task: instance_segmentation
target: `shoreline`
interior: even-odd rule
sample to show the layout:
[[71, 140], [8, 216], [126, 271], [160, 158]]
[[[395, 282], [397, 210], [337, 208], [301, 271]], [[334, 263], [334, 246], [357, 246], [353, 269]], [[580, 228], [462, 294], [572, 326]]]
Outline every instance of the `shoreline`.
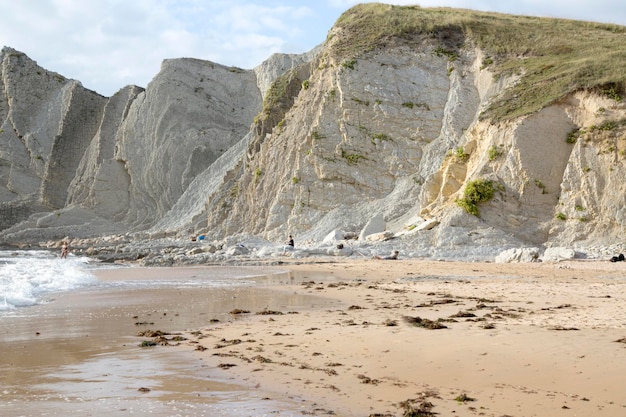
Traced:
[[[313, 308], [296, 314], [282, 308], [264, 313], [252, 308], [245, 319], [226, 323], [217, 323], [184, 332], [189, 339], [176, 349], [195, 350], [198, 359], [221, 377], [307, 404], [310, 415], [361, 416], [400, 416], [408, 410], [426, 415], [553, 416], [588, 415], [618, 417], [626, 412], [621, 384], [626, 366], [626, 303], [626, 272], [618, 264], [596, 261], [525, 264], [506, 264], [422, 261], [369, 261], [289, 265], [290, 271], [301, 276], [306, 285], [283, 285], [273, 291], [323, 297], [337, 304], [332, 308]], [[436, 330], [415, 326], [429, 320], [446, 327]], [[319, 279], [325, 275], [333, 279]]]
[[[246, 267], [255, 278], [247, 277], [247, 270], [233, 285], [212, 287], [192, 285], [210, 275], [216, 280], [228, 279], [230, 267], [185, 267], [181, 268], [118, 268], [93, 271], [105, 285], [100, 287], [50, 294], [46, 303], [17, 309], [0, 317], [0, 379], [0, 414], [4, 416], [77, 415], [146, 415], [167, 417], [178, 414], [201, 416], [226, 415], [240, 417], [286, 410], [277, 416], [295, 416], [300, 404], [278, 398], [268, 402], [262, 393], [231, 381], [221, 380], [202, 367], [196, 368], [192, 352], [177, 352], [172, 350], [140, 347], [145, 338], [137, 335], [147, 329], [159, 329], [172, 334], [182, 329], [200, 326], [216, 317], [222, 321], [235, 320], [229, 313], [238, 302], [266, 304], [276, 298], [270, 287], [290, 278], [285, 270]], [[311, 297], [290, 296], [285, 302], [310, 304]], [[166, 287], [151, 287], [155, 283]], [[177, 282], [189, 283], [178, 287]]]

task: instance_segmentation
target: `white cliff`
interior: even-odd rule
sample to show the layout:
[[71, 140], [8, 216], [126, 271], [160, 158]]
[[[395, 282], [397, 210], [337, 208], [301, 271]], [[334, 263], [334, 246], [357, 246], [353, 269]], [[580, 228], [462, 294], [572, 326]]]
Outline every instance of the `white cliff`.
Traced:
[[[339, 52], [344, 28], [337, 24], [323, 45], [304, 55], [276, 54], [254, 70], [244, 70], [190, 58], [167, 60], [146, 89], [128, 85], [109, 99], [81, 87], [79, 83], [46, 71], [18, 52], [7, 48], [2, 53], [3, 86], [0, 90], [0, 203], [2, 239], [10, 242], [62, 237], [147, 232], [141, 236], [175, 236], [181, 239], [200, 233], [218, 241], [244, 235], [277, 242], [294, 233], [299, 244], [325, 243], [329, 235], [358, 237], [364, 247], [394, 238], [410, 256], [442, 257], [454, 251], [459, 257], [476, 250], [489, 256], [509, 248], [571, 247], [619, 243], [626, 227], [624, 203], [626, 105], [617, 97], [600, 94], [597, 89], [578, 88], [534, 110], [512, 117], [496, 117], [492, 107], [524, 79], [523, 71], [496, 74], [486, 62], [487, 52], [465, 37], [435, 41], [429, 35], [375, 46], [348, 58]], [[480, 213], [469, 214], [457, 203], [474, 180], [490, 181], [494, 196], [480, 204]], [[367, 240], [364, 229], [375, 218], [377, 235]]]

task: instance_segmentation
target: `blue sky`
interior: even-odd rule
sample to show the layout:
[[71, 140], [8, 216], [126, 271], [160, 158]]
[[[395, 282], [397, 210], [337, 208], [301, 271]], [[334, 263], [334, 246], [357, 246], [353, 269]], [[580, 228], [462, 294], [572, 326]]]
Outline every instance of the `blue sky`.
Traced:
[[[25, 53], [43, 67], [79, 81], [86, 87], [108, 97], [126, 85], [135, 84], [144, 87], [158, 72], [163, 59], [185, 57], [203, 59], [247, 69], [253, 68], [275, 52], [302, 53], [323, 42], [327, 33], [341, 13], [353, 5], [367, 1], [337, 0], [112, 0], [0, 0], [0, 43]], [[517, 14], [588, 20], [626, 25], [626, 3], [622, 0], [435, 0], [410, 1], [397, 0], [383, 3], [396, 4], [418, 4], [423, 7], [452, 7]]]

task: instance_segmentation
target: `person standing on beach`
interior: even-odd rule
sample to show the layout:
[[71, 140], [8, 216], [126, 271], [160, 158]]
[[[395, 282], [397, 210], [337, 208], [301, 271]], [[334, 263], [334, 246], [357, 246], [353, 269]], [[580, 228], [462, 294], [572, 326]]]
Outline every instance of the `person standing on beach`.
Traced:
[[69, 254], [69, 247], [68, 243], [64, 241], [65, 242], [62, 242], [60, 258], [66, 259], [68, 254]]
[[295, 247], [295, 243], [292, 235], [289, 235], [287, 240], [283, 249], [283, 255], [285, 255], [288, 249], [289, 250], [293, 250]]

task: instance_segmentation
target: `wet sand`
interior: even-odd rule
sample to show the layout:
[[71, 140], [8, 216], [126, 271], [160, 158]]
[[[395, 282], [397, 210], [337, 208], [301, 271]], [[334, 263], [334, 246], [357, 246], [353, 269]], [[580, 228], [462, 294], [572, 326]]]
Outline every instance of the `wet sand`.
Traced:
[[[626, 264], [582, 261], [551, 264], [515, 264], [366, 260], [311, 264], [288, 264], [267, 271], [292, 271], [235, 287], [217, 289], [185, 287], [181, 288], [95, 291], [60, 295], [50, 304], [29, 308], [26, 317], [0, 318], [1, 385], [0, 416], [34, 415], [124, 415], [325, 416], [401, 416], [410, 409], [421, 416], [586, 416], [623, 417], [626, 413], [623, 384], [626, 373]], [[98, 272], [101, 280], [174, 280], [201, 277], [203, 268], [164, 268]], [[140, 348], [138, 344], [151, 338], [136, 335], [146, 329], [166, 331], [167, 346]], [[185, 340], [174, 339], [180, 331]]]
[[[194, 285], [195, 281], [214, 275], [215, 268], [126, 268], [98, 271], [98, 279], [111, 285], [77, 292], [56, 294], [45, 304], [16, 310], [0, 317], [0, 415], [4, 417], [23, 416], [112, 415], [171, 416], [178, 415], [201, 416], [244, 416], [261, 415], [300, 416], [300, 404], [278, 398], [270, 401], [262, 391], [215, 377], [212, 370], [198, 365], [192, 352], [140, 347], [145, 338], [136, 336], [145, 329], [157, 329], [171, 333], [205, 325], [214, 318], [226, 322], [240, 319], [228, 313], [241, 304], [262, 308], [271, 304], [308, 309], [316, 297], [293, 295], [277, 296], [269, 288], [288, 279], [289, 275], [284, 273], [267, 277], [245, 278], [235, 285], [215, 288]], [[135, 282], [135, 286], [116, 286], [120, 281]], [[167, 286], [153, 289], [154, 284], [167, 281]], [[176, 282], [187, 283], [179, 287]]]

